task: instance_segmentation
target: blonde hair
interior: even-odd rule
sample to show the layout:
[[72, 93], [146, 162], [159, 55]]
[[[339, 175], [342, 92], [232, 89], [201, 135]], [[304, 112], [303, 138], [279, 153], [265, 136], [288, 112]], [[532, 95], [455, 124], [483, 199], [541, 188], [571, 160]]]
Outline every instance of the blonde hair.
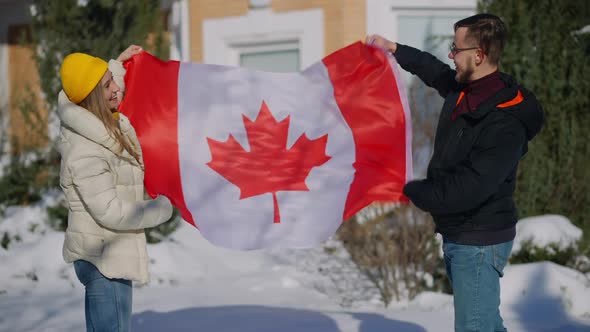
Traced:
[[119, 153], [122, 153], [125, 149], [140, 165], [139, 155], [135, 150], [133, 145], [124, 135], [121, 130], [119, 122], [114, 116], [109, 106], [106, 102], [102, 91], [100, 81], [86, 98], [78, 104], [92, 113], [103, 123], [109, 135], [119, 143], [120, 147]]

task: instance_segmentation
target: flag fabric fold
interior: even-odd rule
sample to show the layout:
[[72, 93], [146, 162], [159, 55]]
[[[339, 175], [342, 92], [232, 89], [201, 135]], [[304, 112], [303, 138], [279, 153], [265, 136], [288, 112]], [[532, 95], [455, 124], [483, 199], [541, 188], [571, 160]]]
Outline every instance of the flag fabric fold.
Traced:
[[273, 73], [233, 67], [160, 60], [145, 52], [135, 56], [126, 63], [126, 94], [119, 108], [131, 121], [140, 140], [145, 166], [145, 187], [151, 196], [166, 195], [179, 210], [184, 220], [198, 227], [204, 237], [214, 244], [235, 249], [255, 249], [269, 247], [312, 247], [332, 236], [343, 221], [373, 202], [408, 202], [401, 190], [411, 176], [411, 130], [409, 110], [395, 59], [379, 50], [359, 42], [339, 50], [299, 73]]

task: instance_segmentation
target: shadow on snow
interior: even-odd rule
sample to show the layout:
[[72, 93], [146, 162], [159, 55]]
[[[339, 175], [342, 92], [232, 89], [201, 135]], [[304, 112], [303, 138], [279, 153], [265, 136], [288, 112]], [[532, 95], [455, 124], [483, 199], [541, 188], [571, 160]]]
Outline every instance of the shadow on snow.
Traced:
[[549, 294], [545, 291], [546, 284], [549, 282], [547, 277], [549, 264], [545, 263], [538, 266], [535, 272], [528, 283], [528, 287], [524, 290], [522, 299], [512, 306], [512, 310], [521, 318], [519, 319], [523, 331], [554, 332], [567, 332], [590, 331], [590, 326], [577, 321], [565, 311], [565, 305], [560, 297]]
[[[184, 309], [168, 312], [159, 312], [147, 311], [132, 315], [132, 330], [147, 332], [165, 331], [174, 332], [194, 331], [237, 332], [294, 332], [298, 331], [313, 332], [343, 332], [338, 326], [335, 320], [322, 312], [299, 309], [270, 307], [251, 305], [238, 305], [234, 306], [206, 307]], [[388, 319], [381, 315], [369, 313], [357, 313], [331, 312], [332, 315], [349, 314], [354, 319], [360, 321], [358, 331], [363, 332], [399, 331], [410, 332], [425, 332], [426, 330], [416, 324]]]

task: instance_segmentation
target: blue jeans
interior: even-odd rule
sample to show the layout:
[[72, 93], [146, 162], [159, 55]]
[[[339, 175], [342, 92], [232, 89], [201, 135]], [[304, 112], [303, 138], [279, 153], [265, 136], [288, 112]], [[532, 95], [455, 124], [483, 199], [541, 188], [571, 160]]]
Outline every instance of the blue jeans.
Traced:
[[453, 243], [443, 240], [443, 246], [444, 258], [448, 276], [452, 284], [454, 301], [455, 317], [455, 332], [472, 331], [484, 332], [493, 331], [506, 331], [499, 311], [500, 301], [500, 284], [499, 280], [503, 275], [503, 270], [507, 262], [512, 249], [513, 241], [492, 245], [483, 246], [463, 245]]
[[131, 281], [122, 279], [109, 279], [102, 275], [94, 265], [84, 260], [76, 260], [74, 264], [75, 271], [78, 278], [85, 287], [85, 309], [86, 325], [87, 331], [96, 332], [104, 331], [113, 332], [119, 332], [130, 331], [131, 314], [132, 304], [132, 285]]

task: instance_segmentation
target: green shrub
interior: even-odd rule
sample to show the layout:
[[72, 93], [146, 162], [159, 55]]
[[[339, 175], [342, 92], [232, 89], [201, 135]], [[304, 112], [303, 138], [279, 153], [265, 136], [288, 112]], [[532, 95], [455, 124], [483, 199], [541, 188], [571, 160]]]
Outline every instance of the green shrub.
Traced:
[[549, 261], [564, 266], [575, 269], [583, 273], [590, 272], [590, 267], [588, 263], [588, 257], [580, 250], [578, 245], [574, 243], [562, 249], [557, 243], [550, 243], [549, 245], [542, 247], [537, 246], [531, 241], [525, 241], [522, 245], [520, 249], [512, 254], [509, 260], [511, 264], [520, 264], [544, 261]]
[[68, 209], [64, 200], [60, 200], [57, 205], [47, 207], [48, 223], [50, 227], [54, 230], [62, 232], [66, 230], [67, 226], [68, 218]]
[[3, 175], [0, 179], [0, 204], [5, 206], [14, 205], [26, 205], [37, 202], [41, 199], [41, 194], [43, 190], [44, 184], [42, 179], [45, 167], [42, 159], [33, 156], [36, 160], [27, 162], [24, 155], [19, 156], [13, 156], [4, 170]]
[[8, 247], [10, 244], [11, 240], [7, 232], [4, 232], [0, 241], [0, 246], [5, 249], [8, 249]]

